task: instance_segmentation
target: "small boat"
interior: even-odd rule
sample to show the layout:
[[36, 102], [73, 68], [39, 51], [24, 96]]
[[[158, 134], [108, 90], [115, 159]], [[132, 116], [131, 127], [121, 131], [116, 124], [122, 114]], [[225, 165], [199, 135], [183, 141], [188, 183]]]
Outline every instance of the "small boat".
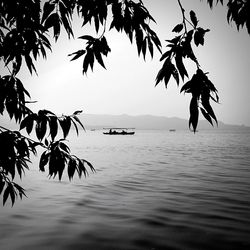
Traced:
[[175, 129], [169, 129], [170, 132], [175, 132], [177, 130]]
[[103, 134], [108, 135], [133, 135], [136, 133], [133, 131], [126, 131], [129, 129], [134, 129], [132, 128], [106, 128], [104, 129], [109, 129], [109, 131], [107, 132], [103, 132]]

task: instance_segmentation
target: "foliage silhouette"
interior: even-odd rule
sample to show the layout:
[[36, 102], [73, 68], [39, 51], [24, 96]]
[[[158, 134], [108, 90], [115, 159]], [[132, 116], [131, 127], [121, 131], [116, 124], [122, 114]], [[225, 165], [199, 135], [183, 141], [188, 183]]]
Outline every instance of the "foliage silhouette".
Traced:
[[[77, 173], [79, 177], [87, 175], [87, 166], [91, 171], [95, 171], [90, 162], [71, 154], [70, 150], [65, 141], [73, 125], [78, 135], [79, 127], [85, 128], [77, 116], [82, 111], [77, 111], [68, 116], [64, 115], [59, 117], [49, 110], [41, 110], [35, 113], [26, 105], [33, 102], [26, 99], [31, 98], [22, 81], [17, 76], [23, 64], [27, 66], [30, 74], [37, 73], [35, 62], [40, 56], [46, 59], [47, 52], [52, 50], [50, 39], [50, 33], [56, 42], [59, 38], [63, 28], [70, 39], [74, 37], [72, 23], [75, 12], [83, 20], [82, 24], [83, 28], [87, 24], [94, 25], [97, 37], [84, 34], [78, 38], [86, 42], [86, 46], [70, 54], [72, 60], [83, 58], [82, 74], [87, 74], [90, 67], [93, 71], [95, 60], [105, 69], [103, 57], [108, 55], [111, 51], [105, 36], [108, 31], [114, 29], [127, 35], [131, 43], [136, 43], [138, 55], [143, 55], [144, 61], [148, 52], [153, 59], [155, 48], [161, 53], [161, 60], [163, 64], [156, 77], [156, 86], [163, 80], [166, 88], [172, 75], [179, 86], [181, 78], [183, 83], [189, 76], [183, 60], [188, 58], [196, 65], [197, 70], [190, 80], [184, 83], [180, 91], [191, 94], [189, 125], [195, 133], [198, 124], [199, 110], [212, 126], [214, 122], [218, 123], [210, 103], [210, 99], [218, 103], [219, 99], [216, 88], [201, 68], [193, 49], [193, 45], [197, 46], [204, 45], [204, 38], [209, 29], [200, 27], [196, 14], [192, 9], [187, 17], [180, 0], [177, 0], [182, 14], [182, 20], [172, 30], [176, 35], [173, 39], [167, 40], [168, 51], [162, 53], [161, 48], [161, 43], [157, 35], [150, 27], [150, 22], [156, 22], [141, 0], [137, 1], [127, 0], [46, 0], [42, 2], [38, 0], [1, 0], [0, 5], [0, 66], [6, 68], [9, 74], [0, 77], [0, 115], [7, 115], [20, 126], [20, 131], [12, 131], [0, 125], [0, 194], [3, 194], [3, 205], [10, 198], [13, 206], [17, 197], [25, 197], [25, 189], [14, 182], [17, 175], [21, 178], [28, 167], [31, 155], [36, 155], [38, 146], [44, 149], [40, 157], [39, 168], [43, 172], [47, 166], [50, 177], [61, 179], [66, 167], [69, 180]], [[239, 0], [229, 0], [227, 4], [228, 8], [227, 20], [236, 24], [237, 30], [245, 26], [250, 35], [249, 6], [249, 1]], [[223, 5], [223, 0], [206, 0], [211, 8], [219, 2]], [[35, 132], [36, 140], [30, 138], [31, 132]], [[62, 130], [63, 138], [59, 138], [58, 129]], [[28, 136], [21, 134], [25, 129]], [[98, 36], [100, 29], [103, 33]]]

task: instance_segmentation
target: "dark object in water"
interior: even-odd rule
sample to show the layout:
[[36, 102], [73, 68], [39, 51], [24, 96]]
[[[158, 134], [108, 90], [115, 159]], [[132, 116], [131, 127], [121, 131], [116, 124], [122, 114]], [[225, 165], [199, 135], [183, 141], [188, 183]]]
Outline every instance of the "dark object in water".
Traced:
[[[129, 128], [110, 128], [108, 132], [103, 132], [103, 134], [108, 135], [133, 135], [136, 133], [133, 131], [129, 131], [131, 132], [125, 131]], [[119, 130], [121, 131], [116, 131]]]

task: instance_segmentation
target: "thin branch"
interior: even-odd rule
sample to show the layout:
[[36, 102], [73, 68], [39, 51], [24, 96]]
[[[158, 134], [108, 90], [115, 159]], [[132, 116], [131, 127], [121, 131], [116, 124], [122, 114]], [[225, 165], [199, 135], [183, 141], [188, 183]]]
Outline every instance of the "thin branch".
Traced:
[[185, 19], [186, 21], [185, 14], [185, 10], [182, 5], [180, 1], [181, 0], [177, 0], [181, 10], [183, 19], [183, 23], [185, 31], [185, 33], [187, 33], [187, 29]]

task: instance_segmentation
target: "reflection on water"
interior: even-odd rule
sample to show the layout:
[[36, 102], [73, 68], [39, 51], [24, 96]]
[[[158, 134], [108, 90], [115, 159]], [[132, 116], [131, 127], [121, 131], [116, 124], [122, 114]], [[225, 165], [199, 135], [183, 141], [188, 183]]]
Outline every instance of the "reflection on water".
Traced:
[[95, 250], [179, 249], [250, 249], [250, 170], [250, 132], [219, 132], [214, 130], [209, 132], [200, 132], [195, 135], [191, 133], [178, 131], [174, 133], [162, 132], [138, 131], [135, 136], [126, 137], [122, 136], [104, 136], [97, 131], [84, 134], [72, 144], [74, 153], [87, 159], [93, 163], [97, 169], [97, 173], [81, 180], [75, 179], [70, 183], [66, 179], [61, 182], [54, 180], [48, 180], [45, 173], [38, 173], [38, 167], [36, 163], [21, 183], [26, 187], [29, 198], [17, 202], [13, 208], [9, 206], [0, 207], [0, 249], [85, 249]]

